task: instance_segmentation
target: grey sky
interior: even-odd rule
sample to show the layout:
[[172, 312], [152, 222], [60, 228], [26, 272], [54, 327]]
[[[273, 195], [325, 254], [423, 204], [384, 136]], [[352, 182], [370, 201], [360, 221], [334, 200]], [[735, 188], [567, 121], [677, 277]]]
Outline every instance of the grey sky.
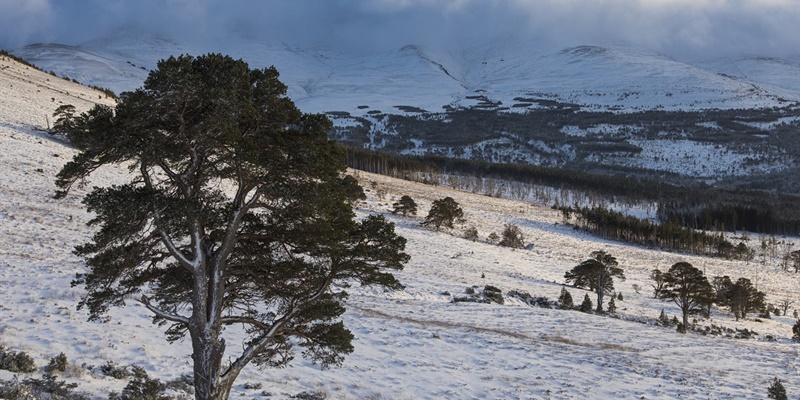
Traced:
[[324, 43], [355, 49], [370, 50], [416, 44], [469, 43], [482, 40], [534, 40], [553, 45], [624, 43], [659, 51], [677, 58], [687, 58], [747, 54], [783, 56], [800, 54], [800, 0], [403, 0], [0, 0], [0, 48], [10, 49], [36, 42], [52, 42], [78, 44], [121, 29], [138, 29], [184, 40], [205, 40], [231, 30], [271, 40], [301, 45]]

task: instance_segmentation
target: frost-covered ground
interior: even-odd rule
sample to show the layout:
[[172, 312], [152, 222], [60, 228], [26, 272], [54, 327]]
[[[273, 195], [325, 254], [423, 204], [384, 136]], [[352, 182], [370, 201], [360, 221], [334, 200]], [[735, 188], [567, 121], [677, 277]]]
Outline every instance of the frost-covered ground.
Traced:
[[[726, 311], [716, 310], [698, 324], [751, 329], [759, 333], [754, 340], [677, 333], [654, 323], [662, 308], [671, 316], [678, 314], [673, 304], [652, 299], [647, 275], [655, 266], [664, 269], [683, 259], [705, 270], [708, 276], [749, 277], [774, 303], [787, 297], [800, 307], [800, 274], [781, 272], [775, 260], [747, 263], [688, 256], [628, 246], [593, 238], [561, 224], [561, 215], [547, 207], [400, 181], [355, 171], [370, 196], [357, 213], [386, 213], [393, 201], [406, 194], [415, 198], [424, 216], [433, 200], [451, 195], [464, 207], [468, 224], [476, 226], [482, 239], [509, 223], [520, 225], [532, 250], [511, 250], [481, 241], [473, 242], [460, 238], [458, 232], [436, 232], [419, 227], [420, 219], [386, 215], [408, 241], [409, 265], [397, 275], [407, 288], [399, 293], [352, 286], [345, 322], [355, 334], [355, 352], [347, 357], [342, 367], [323, 370], [299, 359], [286, 369], [272, 370], [247, 369], [239, 379], [231, 398], [287, 398], [301, 392], [322, 392], [332, 399], [606, 399], [763, 399], [772, 377], [781, 377], [791, 397], [800, 395], [800, 346], [790, 341], [793, 318], [777, 317], [759, 322], [752, 318], [737, 322]], [[132, 303], [126, 308], [111, 310], [107, 323], [86, 323], [86, 313], [75, 310], [82, 289], [69, 287], [75, 273], [84, 271], [83, 262], [70, 253], [73, 247], [88, 240], [93, 232], [85, 225], [90, 216], [81, 208], [80, 199], [87, 189], [76, 189], [66, 200], [52, 200], [54, 175], [76, 151], [40, 132], [58, 104], [72, 104], [84, 110], [95, 101], [109, 102], [97, 93], [4, 60], [0, 62], [0, 279], [0, 343], [11, 349], [29, 352], [40, 366], [62, 351], [73, 365], [99, 366], [110, 360], [122, 365], [137, 364], [165, 382], [190, 372], [189, 343], [168, 344], [144, 308]], [[564, 272], [600, 248], [618, 257], [628, 279], [616, 284], [625, 299], [617, 302], [619, 318], [527, 306], [510, 298], [503, 304], [451, 303], [453, 296], [464, 294], [466, 287], [489, 285], [557, 299]], [[94, 398], [106, 398], [110, 390], [121, 390], [126, 382], [100, 375], [97, 369], [79, 368], [66, 379]], [[88, 185], [107, 185], [125, 179], [125, 168], [110, 168], [100, 171]], [[570, 288], [574, 300], [579, 303], [585, 291]], [[262, 389], [245, 389], [245, 383], [262, 383]], [[0, 370], [0, 379], [10, 379], [12, 374]], [[236, 350], [234, 331], [228, 348]], [[644, 288], [639, 294], [633, 290], [634, 283]], [[786, 237], [798, 248], [800, 240]]]

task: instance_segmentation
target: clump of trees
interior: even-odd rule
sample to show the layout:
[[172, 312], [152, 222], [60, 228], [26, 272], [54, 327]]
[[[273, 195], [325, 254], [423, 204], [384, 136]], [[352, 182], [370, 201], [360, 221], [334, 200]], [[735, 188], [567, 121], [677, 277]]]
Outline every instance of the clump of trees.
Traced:
[[600, 207], [588, 208], [559, 207], [564, 213], [575, 214], [579, 216], [579, 227], [601, 237], [644, 246], [655, 247], [670, 251], [676, 251], [708, 256], [712, 256], [731, 259], [751, 260], [754, 255], [754, 250], [748, 247], [742, 242], [736, 245], [727, 240], [722, 233], [711, 233], [681, 226], [676, 220], [670, 220], [659, 223], [654, 222], [648, 219], [642, 219], [619, 212]]
[[748, 278], [740, 278], [734, 283], [729, 276], [716, 276], [710, 281], [704, 276], [703, 272], [686, 262], [677, 262], [666, 273], [656, 269], [651, 273], [651, 277], [654, 281], [653, 287], [656, 298], [674, 301], [683, 312], [683, 326], [687, 326], [688, 316], [702, 313], [709, 315], [713, 304], [723, 307], [728, 307], [737, 320], [746, 318], [747, 314], [766, 311], [767, 307], [765, 293], [758, 291]]
[[566, 283], [572, 283], [576, 287], [586, 288], [597, 293], [597, 312], [603, 312], [603, 302], [605, 294], [614, 292], [614, 287], [613, 278], [625, 279], [623, 270], [620, 268], [616, 258], [604, 251], [593, 251], [589, 259], [585, 260], [569, 271], [564, 276]]
[[[334, 282], [351, 279], [392, 289], [403, 288], [391, 273], [402, 268], [409, 258], [403, 251], [406, 240], [394, 233], [394, 226], [378, 215], [355, 221], [351, 200], [352, 181], [345, 178], [344, 151], [326, 137], [332, 126], [326, 116], [301, 113], [286, 95], [287, 87], [279, 81], [276, 68], [252, 69], [243, 61], [215, 53], [197, 57], [185, 55], [160, 61], [139, 90], [123, 94], [116, 109], [100, 106], [80, 115], [66, 113], [57, 123], [80, 151], [57, 175], [57, 197], [61, 198], [101, 166], [115, 164], [132, 165], [133, 179], [115, 186], [95, 188], [83, 199], [98, 230], [90, 242], [75, 249], [85, 259], [88, 272], [78, 275], [73, 283], [87, 289], [78, 307], [88, 309], [90, 320], [101, 320], [108, 310], [135, 299], [155, 315], [155, 322], [166, 327], [167, 340], [173, 341], [188, 336], [191, 340], [195, 394], [197, 399], [226, 399], [241, 370], [251, 362], [265, 367], [286, 365], [300, 347], [306, 357], [323, 365], [338, 365], [352, 349], [353, 334], [340, 322], [346, 294], [330, 290]], [[242, 326], [246, 336], [239, 354], [225, 340], [225, 328], [232, 325]]]
[[452, 229], [454, 228], [454, 224], [465, 222], [463, 210], [457, 202], [452, 197], [445, 197], [445, 198], [434, 201], [431, 208], [422, 225], [427, 226], [433, 226], [438, 232], [442, 226]]
[[740, 278], [734, 283], [728, 276], [714, 277], [714, 285], [717, 289], [715, 299], [717, 304], [721, 306], [727, 306], [734, 315], [737, 320], [746, 318], [747, 314], [764, 311], [766, 304], [766, 293], [757, 290], [749, 279], [745, 278]]

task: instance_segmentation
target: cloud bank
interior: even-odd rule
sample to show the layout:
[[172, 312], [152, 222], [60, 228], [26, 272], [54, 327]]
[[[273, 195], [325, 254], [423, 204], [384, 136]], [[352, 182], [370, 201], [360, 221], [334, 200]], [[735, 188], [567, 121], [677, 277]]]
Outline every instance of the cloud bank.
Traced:
[[299, 45], [323, 44], [364, 51], [398, 47], [408, 44], [463, 44], [495, 40], [524, 40], [559, 46], [618, 43], [647, 48], [680, 58], [749, 54], [787, 56], [800, 54], [800, 0], [431, 0], [81, 0], [0, 0], [0, 48], [11, 49], [37, 42], [53, 42], [75, 45], [123, 30], [135, 29], [181, 40], [213, 40], [230, 32]]

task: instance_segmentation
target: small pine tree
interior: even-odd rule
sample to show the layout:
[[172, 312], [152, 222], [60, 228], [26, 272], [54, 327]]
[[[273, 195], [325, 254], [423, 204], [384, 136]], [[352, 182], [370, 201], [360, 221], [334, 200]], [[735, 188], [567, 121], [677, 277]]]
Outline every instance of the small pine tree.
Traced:
[[617, 296], [617, 300], [621, 301], [625, 300], [624, 299], [622, 292], [620, 292]]
[[607, 307], [607, 312], [611, 313], [615, 313], [616, 311], [615, 298], [612, 296], [610, 299], [610, 300]]
[[584, 299], [579, 308], [580, 311], [585, 312], [589, 312], [593, 309], [593, 304], [587, 293], [584, 298]]
[[798, 314], [798, 310], [795, 309], [793, 312], [793, 317], [796, 319], [800, 318]]
[[572, 297], [570, 293], [563, 287], [562, 288], [561, 293], [558, 300], [561, 305], [562, 310], [563, 309], [570, 309], [574, 308], [574, 305]]
[[776, 376], [773, 381], [768, 390], [768, 398], [778, 400], [787, 400], [788, 398], [784, 387], [779, 379]]
[[797, 320], [797, 321], [792, 328], [793, 335], [792, 339], [797, 342], [800, 342], [800, 320]]
[[407, 195], [403, 195], [398, 202], [393, 204], [394, 209], [392, 210], [392, 214], [396, 214], [400, 213], [404, 218], [408, 215], [416, 215], [417, 211], [417, 205], [415, 201], [411, 197]]
[[463, 210], [457, 202], [452, 197], [445, 197], [445, 198], [434, 201], [429, 212], [422, 225], [433, 225], [438, 232], [442, 226], [452, 229], [456, 223], [460, 224], [465, 222]]
[[499, 243], [500, 246], [515, 248], [524, 248], [524, 236], [520, 229], [517, 225], [511, 224], [505, 224], [504, 229], [502, 233], [502, 237]]
[[666, 326], [670, 324], [670, 321], [664, 310], [665, 309], [662, 309], [658, 319], [660, 323], [664, 326]]

